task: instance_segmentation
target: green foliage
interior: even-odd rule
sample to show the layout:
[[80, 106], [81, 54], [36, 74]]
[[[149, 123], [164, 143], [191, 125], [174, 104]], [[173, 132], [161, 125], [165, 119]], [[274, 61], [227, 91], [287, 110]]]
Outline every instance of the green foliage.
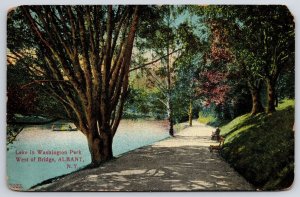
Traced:
[[279, 99], [288, 98], [295, 98], [295, 67], [291, 67], [293, 66], [291, 64], [286, 70], [286, 71], [281, 73], [278, 80], [276, 92], [277, 92], [277, 97], [278, 95]]
[[24, 127], [19, 125], [7, 125], [7, 129], [6, 142], [7, 150], [9, 150], [9, 146], [8, 145], [13, 143], [16, 139], [17, 135], [22, 131]]
[[225, 126], [221, 127], [221, 135], [226, 137], [224, 147], [222, 151], [222, 156], [240, 173], [250, 182], [255, 185], [255, 186], [264, 190], [279, 190], [287, 188], [292, 184], [294, 176], [294, 133], [292, 129], [294, 122], [294, 100], [283, 100], [277, 109], [277, 111], [271, 114], [260, 113], [255, 116], [251, 116], [248, 114], [238, 117]]
[[[36, 114], [42, 115], [50, 117], [55, 117], [59, 118], [62, 117], [66, 117], [66, 113], [64, 109], [60, 103], [55, 99], [42, 87], [38, 84], [33, 84], [30, 86], [26, 86], [26, 84], [29, 84], [35, 79], [31, 77], [26, 69], [26, 64], [24, 64], [25, 58], [18, 61], [13, 65], [8, 65], [7, 70], [7, 98], [8, 96], [7, 105], [7, 118], [8, 122], [14, 122], [13, 118], [15, 114], [29, 115]], [[29, 62], [32, 60], [28, 60], [28, 64]]]
[[[211, 39], [213, 44], [214, 35], [217, 37], [218, 45], [222, 44], [219, 40], [223, 38], [223, 45], [228, 49], [231, 56], [231, 61], [221, 65], [226, 68], [231, 79], [235, 77], [239, 80], [234, 80], [235, 83], [228, 82], [231, 89], [231, 95], [228, 95], [228, 101], [234, 100], [234, 95], [238, 95], [247, 88], [256, 89], [261, 80], [272, 81], [272, 88], [277, 87], [276, 97], [283, 98], [294, 98], [294, 51], [295, 35], [293, 17], [286, 6], [278, 5], [273, 6], [269, 5], [264, 6], [260, 5], [227, 6], [219, 5], [213, 5], [198, 8], [192, 6], [188, 7], [191, 11], [204, 17], [199, 18], [199, 22], [206, 23], [211, 27]], [[247, 84], [240, 88], [235, 87], [242, 83]], [[263, 95], [270, 95], [265, 88]], [[226, 104], [225, 108], [229, 107], [232, 111], [232, 107]], [[241, 106], [236, 109], [243, 109]], [[242, 114], [238, 112], [236, 115]], [[249, 99], [248, 103], [252, 102]]]
[[215, 117], [210, 114], [204, 114], [203, 112], [199, 112], [198, 122], [205, 124], [207, 124], [212, 123], [215, 119]]
[[[34, 117], [30, 115], [36, 114], [52, 117], [66, 117], [66, 113], [61, 104], [59, 104], [57, 100], [52, 97], [48, 90], [47, 90], [38, 83], [32, 83], [33, 81], [42, 79], [40, 74], [43, 73], [37, 65], [41, 65], [46, 64], [43, 60], [40, 48], [38, 47], [36, 38], [30, 30], [24, 17], [21, 13], [19, 8], [17, 8], [8, 13], [7, 24], [7, 46], [8, 53], [7, 54], [8, 59], [7, 72], [7, 122], [13, 122], [18, 121], [16, 118], [16, 114], [28, 115], [26, 117]], [[22, 121], [26, 122], [27, 120], [23, 117]], [[35, 73], [40, 73], [36, 76], [32, 75]], [[37, 118], [36, 122], [38, 122]]]
[[197, 80], [198, 76], [198, 72], [202, 66], [201, 62], [202, 58], [202, 53], [193, 53], [185, 51], [177, 60], [174, 65], [175, 67], [176, 80], [172, 89], [173, 93], [174, 114], [175, 121], [180, 122], [188, 120], [188, 115], [190, 103], [191, 101], [193, 110], [192, 111], [194, 118], [197, 118], [197, 111], [201, 104], [199, 101], [199, 97], [197, 93], [197, 89], [199, 81]]
[[160, 103], [158, 98], [162, 96], [154, 89], [138, 88], [131, 87], [124, 107], [123, 118], [134, 119], [144, 118], [151, 119], [164, 119], [166, 114], [165, 113], [165, 106], [161, 103]]

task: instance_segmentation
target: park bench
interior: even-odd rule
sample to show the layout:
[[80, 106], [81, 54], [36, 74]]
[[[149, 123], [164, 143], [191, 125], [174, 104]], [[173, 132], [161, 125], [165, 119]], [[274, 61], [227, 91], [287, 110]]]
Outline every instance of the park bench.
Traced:
[[225, 139], [224, 137], [220, 136], [218, 142], [219, 140], [219, 145], [210, 145], [209, 149], [211, 153], [213, 150], [220, 151], [223, 147]]

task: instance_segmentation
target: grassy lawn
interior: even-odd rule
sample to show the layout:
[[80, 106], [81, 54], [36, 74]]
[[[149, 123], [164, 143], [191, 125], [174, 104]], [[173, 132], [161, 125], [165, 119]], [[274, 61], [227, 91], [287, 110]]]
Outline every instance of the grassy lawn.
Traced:
[[292, 184], [294, 177], [294, 134], [293, 130], [294, 118], [294, 100], [284, 100], [278, 107], [276, 112], [269, 114], [261, 113], [254, 116], [247, 114], [236, 118], [226, 125], [221, 128], [221, 135], [226, 137], [224, 147], [221, 154], [232, 166], [250, 182], [262, 190], [279, 190], [287, 188]]

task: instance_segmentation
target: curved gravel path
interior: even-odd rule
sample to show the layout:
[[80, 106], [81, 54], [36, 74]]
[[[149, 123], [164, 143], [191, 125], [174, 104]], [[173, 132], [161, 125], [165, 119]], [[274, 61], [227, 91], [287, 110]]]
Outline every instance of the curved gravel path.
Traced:
[[218, 191], [227, 190], [252, 191], [256, 190], [251, 185], [233, 169], [216, 153], [210, 153], [208, 148], [210, 144], [217, 144], [209, 139], [214, 128], [193, 121], [193, 127], [189, 127], [176, 134], [175, 138], [170, 138], [136, 150], [126, 153], [115, 160], [106, 163], [100, 167], [95, 169], [84, 170], [65, 176], [56, 180], [51, 183], [36, 187], [31, 190], [40, 191], [205, 191], [209, 190]]

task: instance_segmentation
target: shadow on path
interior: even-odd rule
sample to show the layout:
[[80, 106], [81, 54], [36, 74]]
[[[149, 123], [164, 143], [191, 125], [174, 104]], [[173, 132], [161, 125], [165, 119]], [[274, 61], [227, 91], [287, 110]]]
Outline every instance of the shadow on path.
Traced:
[[152, 145], [135, 150], [123, 155], [111, 162], [106, 163], [100, 168], [83, 170], [66, 176], [49, 184], [40, 186], [33, 189], [40, 191], [202, 191], [211, 190], [215, 191], [226, 190], [238, 190], [242, 191], [254, 189], [247, 181], [236, 172], [216, 153], [209, 153], [208, 146], [213, 143], [210, 139], [210, 135], [213, 128], [198, 124], [192, 127], [187, 128], [176, 135], [176, 137], [167, 139], [156, 143]]

